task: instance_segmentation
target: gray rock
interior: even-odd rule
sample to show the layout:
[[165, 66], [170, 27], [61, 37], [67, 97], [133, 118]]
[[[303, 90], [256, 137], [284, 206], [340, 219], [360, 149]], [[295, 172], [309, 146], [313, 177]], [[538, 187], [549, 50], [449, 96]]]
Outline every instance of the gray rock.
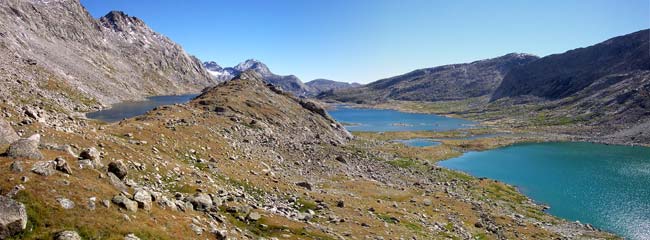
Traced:
[[121, 191], [122, 192], [128, 192], [128, 190], [129, 188], [114, 174], [110, 172], [107, 173], [107, 174], [109, 182], [117, 189]]
[[423, 204], [426, 206], [431, 206], [432, 204], [432, 200], [427, 198], [428, 199], [424, 199], [423, 202]]
[[71, 169], [67, 163], [66, 160], [61, 157], [57, 157], [54, 161], [55, 169], [64, 173], [72, 175], [72, 171]]
[[214, 230], [213, 232], [217, 240], [226, 240], [227, 238], [227, 231], [223, 230]]
[[167, 198], [168, 197], [163, 196], [158, 200], [158, 204], [161, 208], [165, 209], [168, 208], [174, 211], [177, 211], [178, 209], [175, 203]]
[[18, 140], [20, 138], [19, 137], [11, 126], [7, 121], [0, 117], [0, 145], [10, 144]]
[[100, 159], [100, 152], [94, 147], [90, 147], [92, 148], [87, 148], [81, 151], [79, 155], [80, 158], [83, 159], [96, 160]]
[[128, 172], [128, 170], [125, 164], [121, 161], [116, 161], [118, 162], [113, 162], [109, 163], [108, 167], [108, 171], [114, 174], [120, 179], [124, 179]]
[[190, 227], [195, 233], [195, 234], [200, 235], [203, 233], [204, 229], [197, 225], [193, 223], [192, 224], [191, 222]]
[[134, 195], [134, 200], [138, 203], [138, 207], [148, 211], [151, 210], [152, 201], [152, 197], [150, 193], [148, 191], [144, 190], [137, 190]]
[[82, 240], [82, 239], [78, 233], [74, 231], [63, 231], [56, 234], [55, 233], [54, 239], [57, 240]]
[[300, 182], [296, 183], [296, 185], [307, 189], [311, 191], [314, 187], [312, 183], [304, 181], [305, 182]]
[[35, 134], [27, 138], [20, 139], [12, 143], [6, 153], [7, 156], [17, 158], [22, 158], [39, 159], [37, 160], [43, 159], [43, 156], [38, 149], [40, 142], [40, 134]]
[[261, 214], [260, 214], [257, 212], [250, 212], [247, 217], [247, 219], [251, 220], [252, 221], [257, 221], [261, 219]]
[[55, 165], [53, 161], [42, 161], [40, 162], [36, 162], [32, 167], [31, 171], [37, 174], [44, 176], [50, 176], [54, 174], [55, 172]]
[[27, 213], [25, 208], [23, 204], [15, 201], [7, 197], [0, 195], [0, 239], [4, 239], [8, 237], [16, 234], [22, 231], [26, 228], [27, 220]]
[[22, 161], [14, 161], [10, 166], [11, 171], [15, 173], [23, 172], [24, 170], [23, 166]]
[[124, 238], [124, 240], [140, 240], [140, 238], [138, 238], [135, 234], [131, 233], [127, 235]]
[[346, 161], [345, 157], [341, 156], [337, 156], [336, 159], [337, 161], [343, 163], [343, 164], [347, 164], [347, 159]]
[[213, 204], [211, 197], [207, 194], [203, 193], [197, 193], [189, 199], [194, 209], [198, 211], [203, 211], [207, 210], [211, 208]]
[[75, 207], [75, 203], [71, 200], [66, 198], [60, 197], [61, 198], [57, 198], [57, 202], [65, 209], [71, 209]]
[[112, 200], [113, 203], [132, 212], [137, 212], [138, 207], [138, 203], [132, 200], [121, 194], [114, 196]]

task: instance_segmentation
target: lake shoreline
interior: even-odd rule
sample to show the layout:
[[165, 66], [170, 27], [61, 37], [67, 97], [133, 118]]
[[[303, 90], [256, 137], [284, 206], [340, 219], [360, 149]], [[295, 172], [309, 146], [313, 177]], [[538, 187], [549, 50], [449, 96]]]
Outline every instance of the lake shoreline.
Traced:
[[[563, 128], [558, 129], [558, 126], [514, 126], [510, 124], [501, 124], [492, 119], [487, 120], [482, 118], [472, 117], [456, 112], [417, 110], [409, 107], [405, 107], [398, 103], [394, 104], [390, 103], [374, 104], [338, 103], [327, 103], [328, 106], [344, 105], [351, 108], [358, 108], [394, 110], [405, 113], [432, 114], [453, 118], [457, 118], [479, 122], [478, 126], [506, 129], [512, 131], [517, 131], [533, 133], [552, 134], [566, 135], [565, 137], [571, 139], [568, 141], [598, 143], [612, 145], [639, 146], [650, 147], [650, 143], [639, 143], [623, 137], [607, 136], [609, 135], [602, 136], [608, 129], [591, 126], [573, 125], [569, 127], [565, 126], [559, 126]], [[499, 116], [504, 119], [510, 116]]]

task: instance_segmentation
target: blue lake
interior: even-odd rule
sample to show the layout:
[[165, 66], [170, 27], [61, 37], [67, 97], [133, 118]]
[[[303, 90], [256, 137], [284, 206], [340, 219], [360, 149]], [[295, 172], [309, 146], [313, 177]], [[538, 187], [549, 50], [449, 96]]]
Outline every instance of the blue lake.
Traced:
[[125, 118], [129, 118], [141, 115], [161, 105], [168, 105], [188, 102], [198, 95], [196, 94], [189, 94], [185, 95], [155, 96], [149, 98], [145, 101], [124, 102], [112, 105], [110, 108], [99, 111], [86, 114], [86, 117], [107, 122], [114, 122], [119, 121]]
[[517, 186], [522, 192], [536, 201], [551, 206], [548, 213], [570, 220], [578, 220], [583, 223], [589, 223], [599, 228], [610, 231], [629, 239], [650, 239], [650, 148], [583, 143], [566, 143], [548, 143], [520, 144], [493, 150], [467, 153], [457, 158], [439, 162], [440, 166], [466, 172], [474, 176], [495, 179]]
[[373, 109], [366, 109], [343, 107], [338, 106], [336, 109], [329, 111], [330, 115], [338, 121], [344, 123], [349, 131], [373, 131], [377, 132], [396, 131], [422, 131], [426, 130], [441, 131], [446, 131], [473, 127], [476, 123], [468, 120], [453, 118], [431, 114], [406, 113], [393, 110]]

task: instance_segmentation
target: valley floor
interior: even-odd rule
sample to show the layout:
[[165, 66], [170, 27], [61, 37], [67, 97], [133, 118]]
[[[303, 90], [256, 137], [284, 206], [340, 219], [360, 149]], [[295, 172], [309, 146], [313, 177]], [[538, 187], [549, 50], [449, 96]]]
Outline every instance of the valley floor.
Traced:
[[[323, 117], [318, 108], [257, 84], [240, 80], [187, 104], [161, 107], [142, 116], [110, 124], [77, 118], [78, 131], [61, 131], [36, 123], [15, 125], [15, 129], [25, 137], [38, 132], [42, 137], [39, 148], [44, 160], [0, 156], [0, 193], [12, 196], [26, 207], [28, 218], [27, 227], [14, 239], [52, 239], [55, 234], [65, 230], [77, 231], [84, 239], [121, 239], [132, 233], [141, 239], [256, 239], [260, 238], [301, 239], [608, 239], [617, 237], [581, 224], [567, 222], [544, 213], [544, 206], [536, 204], [508, 185], [489, 179], [480, 179], [436, 166], [435, 162], [458, 155], [465, 151], [494, 148], [524, 141], [545, 141], [551, 137], [528, 134], [470, 140], [447, 140], [435, 147], [415, 148], [386, 140], [414, 137], [445, 137], [492, 132], [496, 129], [478, 129], [467, 132], [446, 132], [356, 133], [354, 140], [342, 140], [343, 133], [336, 130], [340, 127]], [[71, 168], [71, 174], [55, 171], [44, 174], [35, 168], [58, 157], [65, 159]], [[89, 165], [82, 160], [91, 147], [99, 150], [98, 163]], [[108, 164], [124, 163], [126, 177], [118, 179]], [[10, 111], [10, 122], [20, 122], [22, 114]]]

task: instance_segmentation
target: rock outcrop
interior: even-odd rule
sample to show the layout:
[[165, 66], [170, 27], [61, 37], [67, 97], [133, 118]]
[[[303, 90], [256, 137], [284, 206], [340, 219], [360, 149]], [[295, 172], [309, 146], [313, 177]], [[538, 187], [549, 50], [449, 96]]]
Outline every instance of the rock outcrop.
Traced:
[[0, 145], [10, 144], [19, 139], [19, 137], [16, 133], [12, 127], [9, 122], [0, 117]]
[[4, 239], [11, 236], [16, 234], [22, 231], [26, 228], [27, 220], [27, 213], [24, 205], [10, 198], [0, 195], [0, 239]]
[[24, 158], [37, 159], [39, 160], [43, 158], [43, 156], [39, 150], [40, 138], [40, 134], [35, 134], [27, 138], [20, 139], [12, 143], [5, 154], [10, 157], [17, 158]]

